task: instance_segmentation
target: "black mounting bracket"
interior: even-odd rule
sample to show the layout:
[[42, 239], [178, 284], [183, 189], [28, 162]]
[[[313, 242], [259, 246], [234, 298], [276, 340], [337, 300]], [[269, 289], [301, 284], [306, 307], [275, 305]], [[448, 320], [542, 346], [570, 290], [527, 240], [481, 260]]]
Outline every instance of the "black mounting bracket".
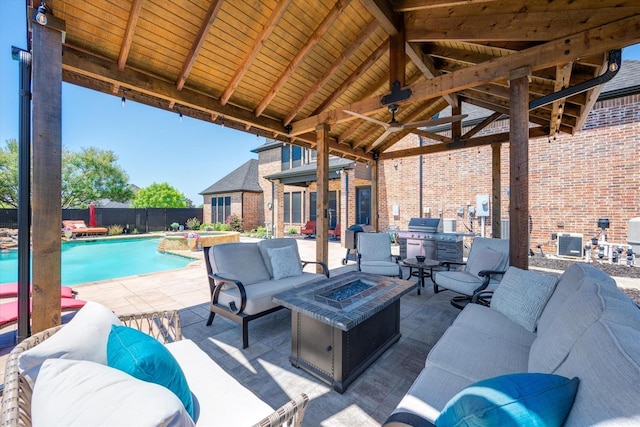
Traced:
[[401, 89], [400, 82], [396, 80], [392, 83], [391, 88], [391, 93], [388, 94], [381, 97], [380, 101], [381, 101], [382, 105], [386, 105], [402, 101], [409, 99], [412, 94], [411, 88]]
[[292, 130], [293, 129], [291, 124], [289, 124], [284, 127], [284, 128], [287, 134], [291, 134], [290, 133]]

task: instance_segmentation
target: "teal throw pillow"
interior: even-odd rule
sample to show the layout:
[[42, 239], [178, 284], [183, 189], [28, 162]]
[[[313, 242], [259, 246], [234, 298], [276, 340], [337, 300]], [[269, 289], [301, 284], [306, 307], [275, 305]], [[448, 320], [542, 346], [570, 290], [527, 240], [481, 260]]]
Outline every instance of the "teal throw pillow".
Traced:
[[108, 366], [118, 369], [138, 379], [164, 386], [178, 396], [191, 418], [195, 420], [193, 398], [184, 374], [174, 357], [163, 345], [151, 336], [130, 327], [113, 325], [109, 336], [107, 346], [107, 362]]
[[451, 398], [435, 421], [436, 427], [504, 426], [561, 426], [572, 407], [579, 383], [579, 378], [569, 379], [559, 375], [536, 373], [517, 373], [483, 380], [469, 386]]

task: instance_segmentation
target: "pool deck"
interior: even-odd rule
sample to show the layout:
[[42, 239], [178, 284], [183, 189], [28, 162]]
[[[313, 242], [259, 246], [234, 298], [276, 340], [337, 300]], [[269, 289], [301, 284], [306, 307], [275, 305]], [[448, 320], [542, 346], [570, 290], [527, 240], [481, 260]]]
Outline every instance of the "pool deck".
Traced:
[[[173, 309], [180, 310], [184, 338], [190, 338], [246, 387], [274, 408], [284, 404], [290, 397], [305, 391], [311, 399], [303, 425], [310, 426], [378, 426], [384, 421], [408, 389], [424, 365], [426, 355], [459, 312], [449, 304], [450, 292], [434, 293], [429, 285], [419, 296], [413, 291], [401, 298], [401, 340], [387, 351], [354, 382], [344, 394], [338, 394], [328, 386], [301, 370], [292, 367], [288, 360], [291, 350], [290, 311], [282, 310], [251, 322], [249, 328], [249, 348], [242, 350], [240, 326], [217, 315], [211, 327], [204, 326], [209, 313], [209, 289], [202, 251], [183, 254], [197, 258], [185, 268], [159, 273], [154, 273], [74, 286], [80, 299], [95, 301], [107, 306], [117, 314]], [[329, 266], [332, 277], [355, 269], [355, 261], [341, 266], [346, 250], [337, 242], [329, 242]], [[0, 329], [0, 384], [4, 379], [4, 365], [15, 335], [15, 325]], [[299, 239], [298, 245], [302, 260], [315, 260], [315, 240]], [[640, 287], [640, 280], [616, 278], [620, 287]], [[242, 238], [242, 242], [258, 240]]]

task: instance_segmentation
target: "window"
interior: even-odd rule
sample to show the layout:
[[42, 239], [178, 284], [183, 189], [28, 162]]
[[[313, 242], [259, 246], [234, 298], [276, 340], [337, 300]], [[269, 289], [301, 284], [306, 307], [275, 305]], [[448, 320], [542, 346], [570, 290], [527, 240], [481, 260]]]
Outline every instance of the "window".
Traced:
[[225, 223], [227, 218], [231, 215], [231, 196], [225, 197], [213, 197], [211, 201], [212, 209], [212, 223]]
[[303, 165], [304, 155], [305, 150], [301, 147], [289, 144], [282, 145], [281, 154], [281, 170], [286, 170], [294, 168]]
[[284, 193], [283, 219], [285, 223], [302, 223], [302, 211], [303, 207], [302, 200], [302, 192], [292, 192], [290, 193]]
[[[337, 191], [330, 191], [328, 195], [328, 224], [329, 228], [334, 228], [339, 220], [338, 215], [339, 215], [338, 208], [339, 210], [337, 197], [338, 195]], [[310, 220], [317, 220], [317, 193], [313, 191], [310, 195]]]
[[356, 187], [356, 220], [358, 224], [370, 224], [371, 214], [371, 189], [370, 185], [365, 187]]

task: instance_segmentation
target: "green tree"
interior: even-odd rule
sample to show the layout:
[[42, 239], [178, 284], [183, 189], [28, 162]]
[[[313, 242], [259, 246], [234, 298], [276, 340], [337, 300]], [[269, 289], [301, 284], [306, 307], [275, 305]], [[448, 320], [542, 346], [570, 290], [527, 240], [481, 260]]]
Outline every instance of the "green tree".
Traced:
[[17, 140], [12, 139], [7, 141], [6, 142], [6, 148], [0, 148], [0, 206], [17, 208], [18, 204], [18, 145]]
[[62, 208], [74, 207], [85, 208], [92, 201], [106, 198], [115, 201], [124, 202], [133, 198], [133, 193], [128, 184], [128, 175], [117, 163], [117, 156], [111, 151], [92, 147], [80, 149], [80, 152], [71, 152], [63, 149], [62, 162]]
[[[62, 155], [62, 185], [61, 202], [63, 208], [73, 207], [86, 208], [90, 202], [105, 198], [123, 202], [133, 198], [133, 193], [128, 184], [128, 175], [117, 163], [117, 156], [111, 151], [107, 151], [94, 148], [84, 148], [77, 152], [72, 152], [65, 149]], [[18, 207], [18, 144], [16, 139], [6, 141], [6, 148], [0, 150], [0, 205]]]
[[132, 207], [141, 208], [182, 208], [187, 207], [186, 198], [183, 193], [182, 193], [167, 183], [154, 183], [138, 191], [132, 200]]

